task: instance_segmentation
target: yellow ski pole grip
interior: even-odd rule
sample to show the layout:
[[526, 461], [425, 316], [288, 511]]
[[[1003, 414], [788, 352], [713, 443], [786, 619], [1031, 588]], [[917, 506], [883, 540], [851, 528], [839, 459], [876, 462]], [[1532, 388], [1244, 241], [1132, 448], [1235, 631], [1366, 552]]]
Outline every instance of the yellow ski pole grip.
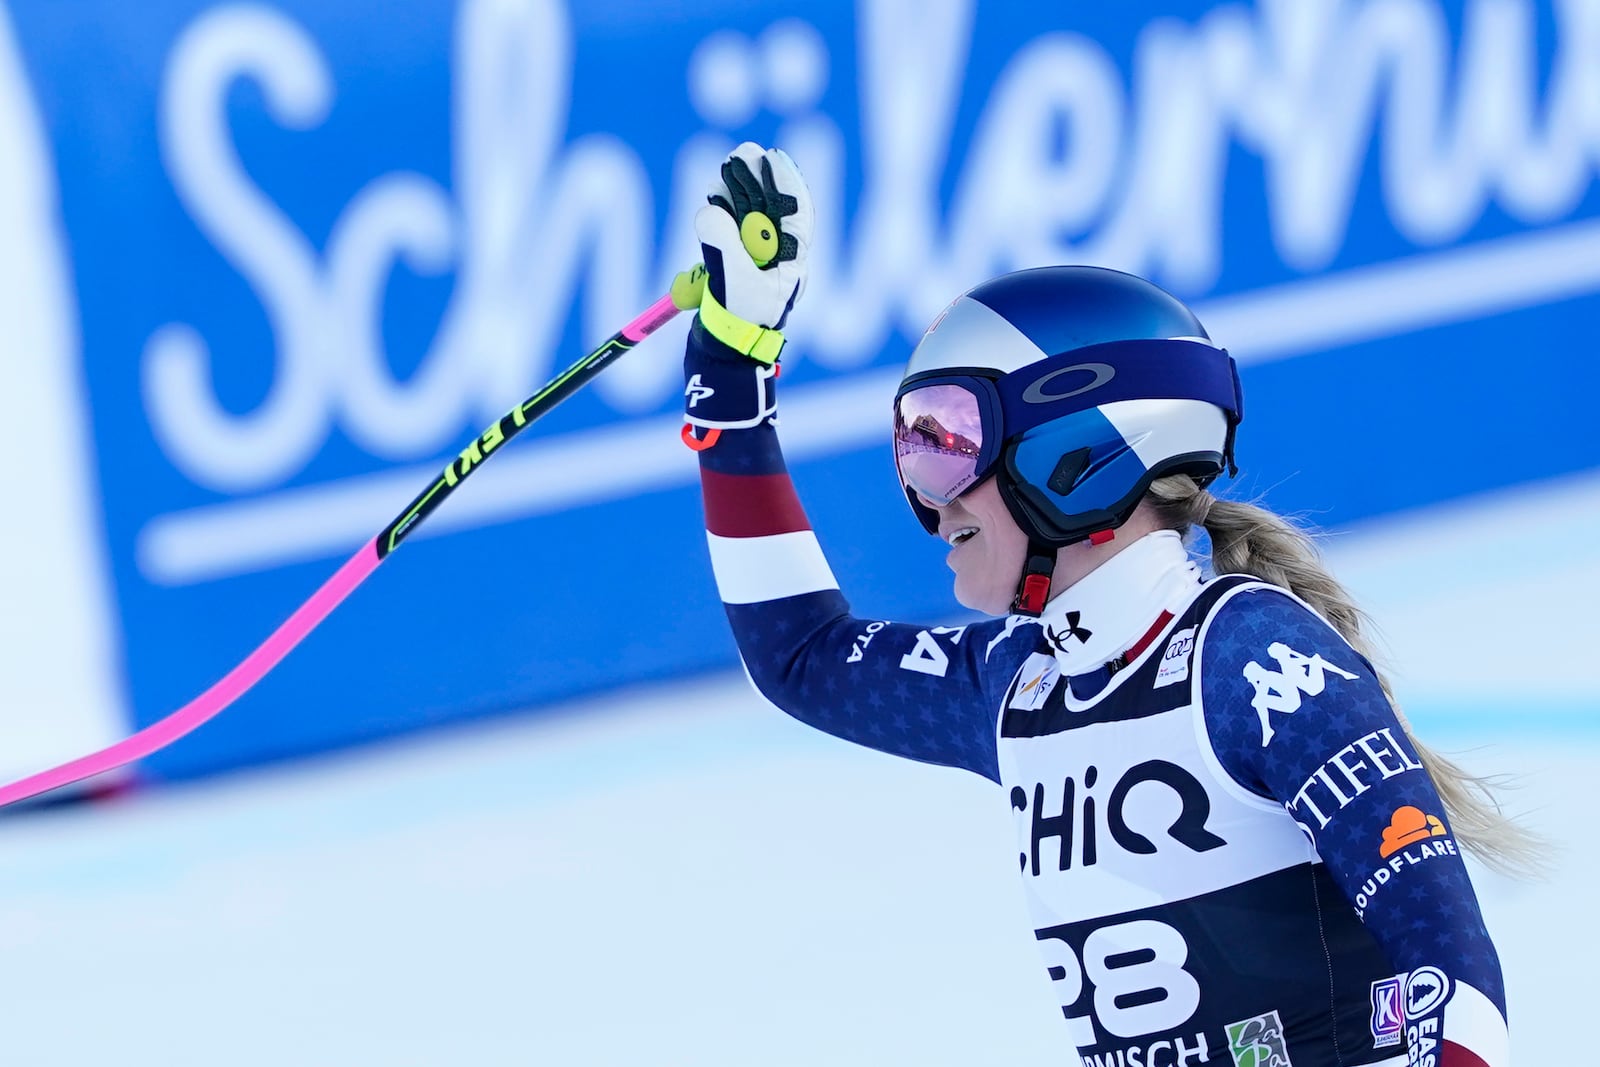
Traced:
[[700, 307], [705, 289], [707, 272], [703, 264], [696, 264], [693, 268], [679, 273], [675, 276], [669, 290], [673, 304], [680, 310], [692, 310]]

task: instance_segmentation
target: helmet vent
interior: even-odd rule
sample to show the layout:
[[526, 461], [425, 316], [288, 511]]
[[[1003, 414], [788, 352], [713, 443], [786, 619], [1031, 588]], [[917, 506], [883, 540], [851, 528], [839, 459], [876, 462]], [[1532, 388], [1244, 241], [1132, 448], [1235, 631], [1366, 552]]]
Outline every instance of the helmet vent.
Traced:
[[1090, 462], [1091, 449], [1084, 447], [1064, 454], [1058, 462], [1046, 483], [1047, 488], [1059, 496], [1068, 495]]

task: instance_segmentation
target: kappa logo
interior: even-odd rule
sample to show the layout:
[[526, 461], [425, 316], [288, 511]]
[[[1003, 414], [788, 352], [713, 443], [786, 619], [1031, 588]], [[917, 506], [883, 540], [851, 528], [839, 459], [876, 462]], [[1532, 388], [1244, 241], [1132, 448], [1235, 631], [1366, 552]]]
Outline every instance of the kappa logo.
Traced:
[[1170, 640], [1162, 659], [1152, 688], [1159, 688], [1181, 682], [1189, 676], [1191, 654], [1194, 647], [1195, 627], [1189, 627], [1175, 633]]
[[1252, 703], [1259, 716], [1263, 732], [1262, 746], [1266, 747], [1275, 733], [1268, 713], [1292, 714], [1298, 710], [1302, 702], [1302, 695], [1316, 696], [1322, 693], [1326, 684], [1325, 672], [1331, 672], [1347, 680], [1354, 680], [1358, 676], [1329, 662], [1319, 654], [1307, 656], [1279, 641], [1268, 645], [1268, 655], [1279, 664], [1279, 670], [1272, 671], [1253, 660], [1245, 665], [1242, 674], [1256, 691]]
[[699, 374], [694, 374], [689, 380], [686, 386], [684, 394], [687, 399], [687, 407], [694, 408], [700, 401], [709, 399], [715, 394], [715, 390], [703, 383]]
[[1375, 1049], [1389, 1047], [1398, 1044], [1403, 1036], [1405, 1022], [1402, 1007], [1403, 977], [1398, 975], [1373, 981], [1370, 986], [1371, 1013], [1369, 1026]]
[[1288, 1051], [1282, 1024], [1278, 1012], [1274, 1010], [1261, 1015], [1227, 1025], [1226, 1034], [1235, 1067], [1293, 1067]]

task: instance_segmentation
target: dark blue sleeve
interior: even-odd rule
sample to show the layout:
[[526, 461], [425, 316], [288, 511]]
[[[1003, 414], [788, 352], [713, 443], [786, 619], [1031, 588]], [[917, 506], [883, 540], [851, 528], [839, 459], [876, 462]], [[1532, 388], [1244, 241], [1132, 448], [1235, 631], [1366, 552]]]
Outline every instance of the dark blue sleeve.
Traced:
[[930, 763], [967, 769], [998, 783], [996, 720], [1003, 689], [1026, 654], [1023, 639], [1012, 639], [1001, 620], [961, 626], [927, 627], [854, 617], [841, 594], [820, 592], [779, 600], [726, 607], [745, 663], [757, 688], [767, 699], [797, 719], [833, 735], [888, 753]]
[[[1501, 969], [1440, 797], [1369, 664], [1317, 615], [1280, 590], [1254, 589], [1236, 594], [1219, 609], [1208, 626], [1201, 657], [1205, 722], [1214, 750], [1228, 773], [1242, 786], [1280, 802], [1307, 833], [1363, 923], [1375, 936], [1398, 974], [1414, 975], [1405, 997], [1425, 1018], [1412, 1022], [1416, 1043], [1439, 1041], [1443, 1063], [1450, 1063], [1452, 1042], [1490, 1065], [1502, 1062], [1505, 1004]], [[1429, 995], [1436, 978], [1441, 993]], [[1444, 1021], [1456, 1031], [1445, 1036]]]
[[[724, 430], [698, 457], [713, 571], [744, 663], [760, 694], [796, 719], [836, 736], [895, 755], [970, 770], [998, 782], [996, 723], [1003, 691], [1027, 654], [1032, 628], [1019, 619], [992, 620], [965, 626], [920, 626], [854, 616], [826, 564], [785, 467], [775, 428], [768, 422], [754, 428]], [[691, 331], [686, 364], [705, 389], [733, 390], [749, 362], [732, 363], [697, 331]]]

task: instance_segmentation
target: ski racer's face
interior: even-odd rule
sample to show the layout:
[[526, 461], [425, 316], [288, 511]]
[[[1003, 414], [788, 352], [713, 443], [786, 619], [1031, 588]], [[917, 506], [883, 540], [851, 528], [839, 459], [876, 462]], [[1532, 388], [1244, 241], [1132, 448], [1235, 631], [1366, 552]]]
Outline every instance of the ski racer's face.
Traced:
[[955, 573], [954, 592], [957, 601], [969, 609], [996, 616], [1009, 614], [1025, 561], [1028, 540], [1003, 503], [995, 478], [990, 477], [969, 489], [948, 504], [939, 505], [921, 496], [920, 501], [938, 514], [937, 534], [951, 546], [946, 562]]

